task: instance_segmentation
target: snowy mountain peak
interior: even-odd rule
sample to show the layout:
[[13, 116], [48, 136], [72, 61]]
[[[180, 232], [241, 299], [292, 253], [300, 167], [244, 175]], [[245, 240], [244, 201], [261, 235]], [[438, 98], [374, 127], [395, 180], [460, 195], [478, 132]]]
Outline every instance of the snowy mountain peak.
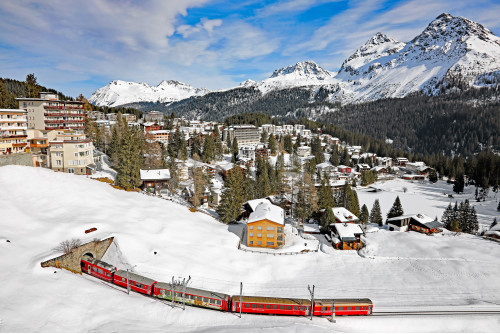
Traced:
[[396, 40], [391, 38], [384, 34], [380, 32], [378, 32], [364, 44], [364, 46], [379, 45], [381, 44], [390, 42], [395, 43], [400, 43]]
[[204, 88], [195, 88], [189, 85], [173, 80], [165, 80], [159, 83], [157, 87], [144, 83], [138, 83], [119, 80], [114, 80], [107, 85], [99, 89], [90, 96], [89, 102], [99, 106], [109, 106], [114, 107], [131, 103], [142, 102], [151, 102], [168, 103], [173, 102], [194, 96], [202, 96], [210, 91]]
[[332, 76], [332, 74], [328, 71], [323, 69], [319, 65], [312, 61], [303, 61], [290, 66], [279, 69], [274, 71], [270, 78], [276, 78], [288, 76], [288, 77], [301, 78], [316, 79], [323, 80]]
[[253, 80], [249, 79], [248, 79], [245, 81], [240, 83], [238, 87], [243, 87], [247, 88], [252, 87], [257, 85], [257, 82]]

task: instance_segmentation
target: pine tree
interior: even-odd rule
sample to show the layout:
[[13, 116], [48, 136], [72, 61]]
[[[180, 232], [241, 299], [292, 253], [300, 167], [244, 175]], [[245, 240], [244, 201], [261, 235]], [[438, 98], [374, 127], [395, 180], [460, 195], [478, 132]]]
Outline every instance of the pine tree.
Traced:
[[26, 75], [25, 86], [25, 94], [27, 98], [38, 98], [39, 96], [39, 86], [37, 82], [37, 79], [33, 73]]
[[214, 139], [215, 145], [215, 159], [220, 160], [222, 159], [223, 155], [223, 148], [220, 134], [219, 127], [218, 125], [215, 125], [214, 130], [214, 135], [215, 141]]
[[368, 224], [369, 220], [369, 212], [367, 207], [364, 203], [361, 209], [361, 213], [359, 219], [360, 217], [360, 223], [364, 225]]
[[451, 230], [451, 225], [454, 217], [453, 210], [453, 209], [450, 202], [447, 208], [446, 208], [444, 212], [441, 220], [443, 224], [446, 229]]
[[338, 166], [339, 164], [339, 159], [338, 146], [335, 144], [333, 144], [332, 147], [332, 152], [329, 159], [330, 163], [334, 166]]
[[193, 158], [194, 160], [195, 154], [198, 158], [202, 156], [201, 150], [201, 146], [202, 146], [200, 137], [198, 136], [200, 135], [194, 135], [193, 138], [191, 148], [191, 155]]
[[324, 212], [320, 220], [321, 226], [326, 227], [327, 227], [336, 222], [335, 217], [332, 210], [332, 207], [326, 207]]
[[387, 215], [387, 218], [391, 218], [400, 216], [404, 214], [403, 208], [400, 201], [399, 196], [397, 196], [393, 205]]
[[135, 128], [130, 129], [126, 124], [122, 129], [121, 139], [119, 149], [117, 153], [117, 174], [115, 182], [117, 185], [126, 189], [133, 189], [141, 185], [140, 170], [143, 166], [144, 162], [145, 142], [144, 132]]
[[187, 160], [188, 156], [187, 145], [185, 138], [184, 133], [181, 131], [178, 138], [177, 149], [178, 149], [177, 154], [177, 158], [183, 160]]
[[330, 186], [328, 185], [327, 187], [325, 180], [322, 180], [318, 193], [318, 207], [319, 209], [323, 209], [328, 208], [328, 207], [333, 208], [335, 204], [334, 201], [333, 197], [333, 193]]
[[232, 143], [231, 151], [232, 155], [232, 161], [233, 163], [236, 162], [236, 158], [239, 152], [238, 149], [238, 142], [236, 137], [235, 137]]
[[372, 209], [370, 213], [369, 220], [371, 223], [375, 223], [382, 227], [383, 223], [383, 220], [381, 212], [380, 204], [378, 199], [376, 199], [373, 205]]
[[349, 201], [348, 210], [352, 212], [355, 216], [359, 217], [360, 215], [360, 209], [359, 202], [358, 198], [357, 193], [355, 190], [351, 190], [351, 192], [349, 196]]
[[245, 185], [245, 180], [241, 168], [236, 165], [229, 173], [225, 181], [225, 185], [226, 187], [221, 197], [221, 202], [217, 209], [217, 212], [221, 218], [222, 222], [228, 223], [236, 218], [240, 215], [241, 211], [241, 207], [245, 200], [246, 196]]
[[464, 189], [464, 176], [461, 172], [460, 174], [457, 174], [457, 175], [454, 182], [453, 191], [456, 193], [462, 193]]
[[287, 135], [284, 136], [284, 142], [283, 147], [284, 145], [284, 150], [288, 152], [290, 155], [293, 151], [292, 143], [292, 139], [291, 136], [287, 134]]
[[209, 163], [215, 159], [216, 151], [214, 140], [214, 138], [210, 135], [209, 135], [205, 137], [204, 145], [203, 146], [202, 161], [206, 163]]
[[438, 177], [435, 169], [432, 168], [429, 173], [428, 177], [430, 182], [432, 183], [436, 183], [438, 179]]
[[269, 177], [268, 166], [262, 157], [258, 157], [256, 163], [256, 179], [257, 197], [262, 198], [267, 197], [271, 192], [271, 183]]
[[203, 204], [203, 196], [206, 185], [206, 180], [203, 172], [201, 168], [196, 168], [193, 173], [193, 177], [194, 189], [193, 197], [191, 199], [192, 204], [195, 208]]
[[268, 142], [268, 146], [271, 155], [275, 155], [277, 151], [276, 143], [276, 139], [275, 139], [274, 135], [271, 134], [269, 137]]

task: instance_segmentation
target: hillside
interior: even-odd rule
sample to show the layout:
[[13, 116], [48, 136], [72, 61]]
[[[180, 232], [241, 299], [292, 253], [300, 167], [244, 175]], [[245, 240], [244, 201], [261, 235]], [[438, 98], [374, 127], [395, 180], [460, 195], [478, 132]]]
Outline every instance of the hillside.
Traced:
[[[241, 320], [236, 315], [187, 307], [185, 311], [131, 292], [129, 296], [122, 290], [111, 287], [94, 278], [52, 268], [40, 268], [40, 262], [58, 255], [53, 249], [62, 240], [79, 238], [84, 242], [114, 236], [116, 242], [103, 259], [123, 267], [129, 266], [135, 272], [163, 281], [169, 281], [172, 276], [192, 277], [190, 286], [237, 294], [242, 281], [245, 294], [307, 298], [307, 284], [315, 284], [317, 298], [366, 297], [373, 299], [376, 311], [409, 308], [437, 309], [454, 305], [464, 308], [487, 308], [500, 302], [500, 294], [495, 284], [500, 271], [497, 261], [500, 254], [496, 244], [468, 235], [443, 234], [431, 237], [416, 233], [393, 233], [376, 229], [366, 236], [371, 258], [364, 258], [351, 251], [334, 251], [288, 256], [274, 256], [241, 252], [236, 247], [238, 239], [230, 226], [224, 225], [201, 213], [192, 213], [185, 207], [165, 200], [136, 193], [117, 190], [104, 183], [71, 174], [56, 173], [46, 169], [15, 166], [0, 167], [0, 208], [3, 214], [0, 224], [1, 279], [0, 300], [9, 302], [0, 303], [1, 330], [8, 332], [197, 331], [298, 331], [331, 332], [332, 328], [339, 331], [409, 331], [408, 323], [418, 323], [421, 331], [494, 331], [498, 325], [496, 317], [457, 317], [445, 322], [431, 317], [417, 319], [368, 317], [358, 318], [338, 318], [334, 325], [321, 318], [272, 317], [244, 315]], [[435, 186], [407, 183], [409, 200], [400, 193], [405, 210], [416, 210], [407, 203], [430, 203], [433, 207], [420, 209], [429, 215], [442, 210], [447, 198], [432, 202], [420, 200], [429, 196], [442, 197], [442, 190], [452, 186], [441, 183]], [[400, 184], [393, 184], [385, 188], [388, 195], [379, 195], [384, 212]], [[488, 210], [478, 209], [481, 219], [489, 220]], [[89, 235], [84, 235], [84, 229], [96, 227], [97, 231]], [[373, 198], [360, 196], [361, 201], [371, 202]]]

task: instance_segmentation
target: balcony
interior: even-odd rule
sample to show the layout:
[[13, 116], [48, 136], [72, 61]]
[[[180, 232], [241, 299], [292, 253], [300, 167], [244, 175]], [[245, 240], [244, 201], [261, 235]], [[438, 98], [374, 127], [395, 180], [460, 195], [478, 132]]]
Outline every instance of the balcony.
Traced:
[[83, 113], [59, 113], [48, 112], [44, 113], [44, 116], [53, 117], [85, 117], [85, 114]]
[[83, 104], [82, 106], [75, 106], [57, 105], [44, 105], [44, 109], [48, 109], [55, 110], [59, 109], [60, 110], [84, 110]]
[[15, 147], [23, 147], [27, 145], [27, 143], [25, 142], [23, 143], [13, 143], [12, 146]]

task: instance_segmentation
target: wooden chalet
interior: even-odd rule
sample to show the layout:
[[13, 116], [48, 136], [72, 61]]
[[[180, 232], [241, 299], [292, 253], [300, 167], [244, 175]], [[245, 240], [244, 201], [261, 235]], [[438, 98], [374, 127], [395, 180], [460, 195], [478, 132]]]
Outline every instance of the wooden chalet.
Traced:
[[412, 215], [406, 215], [390, 218], [385, 221], [387, 225], [391, 231], [415, 231], [427, 234], [430, 234], [442, 232], [441, 227], [442, 227], [442, 223], [430, 217], [423, 214], [414, 214]]
[[144, 170], [140, 169], [140, 175], [142, 183], [142, 190], [150, 189], [157, 193], [164, 189], [168, 189], [168, 183], [170, 179], [170, 171], [167, 169], [156, 169]]
[[356, 250], [361, 248], [364, 246], [360, 238], [363, 232], [359, 224], [338, 223], [330, 224], [332, 244], [336, 249], [343, 250]]

